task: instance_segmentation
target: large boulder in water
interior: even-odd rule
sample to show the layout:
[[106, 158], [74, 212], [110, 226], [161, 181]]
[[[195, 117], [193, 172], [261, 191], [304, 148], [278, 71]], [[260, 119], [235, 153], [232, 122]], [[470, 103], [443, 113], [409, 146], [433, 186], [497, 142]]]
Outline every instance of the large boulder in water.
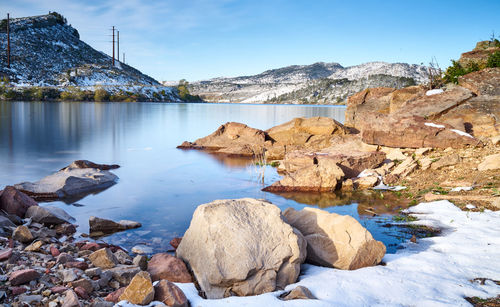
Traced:
[[256, 154], [262, 153], [266, 139], [266, 135], [264, 131], [249, 127], [244, 124], [233, 122], [229, 122], [223, 125], [222, 125], [213, 133], [205, 137], [198, 139], [194, 142], [185, 142], [177, 148], [186, 149], [197, 149], [208, 150], [225, 154], [231, 155], [252, 156]]
[[115, 174], [112, 173], [108, 170], [120, 167], [116, 165], [108, 165], [98, 164], [85, 160], [77, 160], [68, 166], [55, 173], [35, 182], [25, 182], [14, 185], [15, 188], [23, 192], [36, 199], [47, 200], [52, 200], [76, 197], [80, 196], [107, 188], [115, 184], [118, 178]]
[[305, 237], [307, 241], [307, 261], [314, 264], [348, 270], [352, 270], [368, 266], [379, 264], [386, 252], [386, 247], [382, 242], [374, 240], [370, 232], [351, 216], [344, 216], [318, 209], [308, 207], [299, 211], [289, 208], [285, 210], [284, 215], [288, 223], [299, 230]]
[[231, 200], [217, 200], [207, 204], [201, 205], [195, 210], [191, 223], [176, 251], [177, 256], [185, 261], [191, 269], [202, 291], [211, 299], [221, 298], [235, 295], [240, 296], [256, 295], [280, 289], [296, 281], [300, 271], [300, 265], [306, 257], [306, 242], [300, 233], [285, 222], [279, 208], [269, 202], [247, 198]]
[[11, 186], [7, 186], [3, 191], [0, 191], [0, 209], [6, 212], [6, 213], [15, 215], [21, 218], [24, 218], [25, 214], [29, 207], [38, 205], [32, 198], [28, 196], [24, 193]]

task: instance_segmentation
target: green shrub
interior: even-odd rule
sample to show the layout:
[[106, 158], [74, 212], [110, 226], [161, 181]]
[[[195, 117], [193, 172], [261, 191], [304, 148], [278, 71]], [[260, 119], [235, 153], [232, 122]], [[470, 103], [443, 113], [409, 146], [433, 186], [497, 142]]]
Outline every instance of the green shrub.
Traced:
[[107, 101], [109, 100], [110, 96], [110, 94], [104, 89], [100, 87], [97, 87], [94, 93], [94, 101], [98, 102]]
[[453, 83], [457, 84], [458, 83], [458, 79], [459, 77], [474, 71], [480, 70], [477, 64], [469, 64], [467, 68], [464, 68], [458, 61], [452, 60], [452, 64], [445, 72], [443, 79], [446, 83]]
[[81, 101], [90, 100], [87, 98], [88, 94], [88, 93], [85, 92], [76, 87], [70, 86], [65, 90], [61, 92], [60, 96], [61, 100], [74, 101]]
[[495, 52], [489, 56], [487, 63], [487, 67], [492, 67], [490, 68], [496, 67], [500, 67], [500, 51], [497, 51]]

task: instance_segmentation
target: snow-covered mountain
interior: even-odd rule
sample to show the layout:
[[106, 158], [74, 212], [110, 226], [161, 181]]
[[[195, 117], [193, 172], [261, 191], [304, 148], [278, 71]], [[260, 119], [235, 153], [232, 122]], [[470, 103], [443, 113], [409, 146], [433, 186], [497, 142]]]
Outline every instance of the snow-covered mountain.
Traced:
[[[51, 13], [47, 15], [10, 19], [11, 65], [7, 68], [7, 57], [5, 52], [0, 52], [0, 75], [2, 79], [8, 78], [8, 84], [16, 88], [36, 86], [66, 88], [70, 86], [90, 90], [96, 86], [103, 87], [112, 92], [119, 91], [124, 92], [128, 91], [142, 93], [142, 87], [147, 88], [146, 93], [155, 94], [154, 100], [179, 100], [176, 89], [162, 86], [159, 82], [128, 65], [116, 61], [113, 67], [111, 57], [97, 50], [80, 40], [78, 31], [67, 23], [66, 19], [58, 13]], [[6, 26], [6, 20], [1, 20], [0, 25], [0, 50], [6, 50], [7, 39]]]
[[265, 103], [311, 103], [334, 104], [344, 100], [348, 96], [369, 87], [387, 86], [394, 87], [402, 87], [426, 82], [428, 75], [426, 66], [401, 63], [372, 62], [345, 68], [337, 63], [326, 63], [321, 62], [310, 65], [295, 65], [266, 71], [258, 75], [229, 78], [216, 78], [204, 81], [191, 82], [190, 89], [192, 94], [199, 95], [207, 101], [218, 102]]

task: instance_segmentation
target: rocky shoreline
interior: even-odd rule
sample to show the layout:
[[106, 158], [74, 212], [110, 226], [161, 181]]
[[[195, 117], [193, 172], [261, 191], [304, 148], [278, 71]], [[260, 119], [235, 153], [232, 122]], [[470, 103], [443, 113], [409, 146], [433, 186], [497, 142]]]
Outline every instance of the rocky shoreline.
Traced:
[[[27, 182], [5, 187], [0, 193], [0, 302], [7, 306], [124, 306], [137, 305], [160, 306], [188, 306], [203, 299], [230, 299], [234, 296], [272, 295], [273, 299], [288, 300], [328, 297], [323, 291], [312, 291], [297, 280], [305, 268], [308, 273], [334, 267], [322, 276], [332, 283], [339, 277], [356, 280], [361, 284], [369, 282], [363, 274], [371, 274], [381, 279], [390, 271], [398, 276], [396, 283], [384, 281], [384, 286], [400, 287], [404, 274], [413, 274], [414, 264], [409, 268], [401, 258], [398, 267], [384, 267], [386, 258], [397, 264], [398, 255], [386, 255], [386, 246], [373, 238], [372, 234], [353, 218], [314, 208], [282, 210], [268, 201], [248, 198], [217, 200], [198, 206], [184, 236], [170, 241], [176, 255], [161, 253], [151, 255], [139, 247], [127, 251], [118, 246], [75, 237], [76, 227], [71, 216], [59, 207], [40, 205], [35, 201], [77, 199], [115, 184], [118, 178], [111, 171], [120, 166], [98, 164], [81, 159], [55, 173], [35, 182]], [[461, 77], [458, 84], [431, 91], [420, 86], [402, 89], [378, 88], [363, 91], [348, 98], [345, 126], [329, 117], [299, 118], [264, 131], [238, 123], [227, 123], [208, 136], [192, 142], [185, 142], [178, 148], [203, 150], [215, 155], [248, 157], [257, 162], [277, 164], [283, 178], [263, 190], [275, 193], [331, 193], [371, 189], [400, 198], [411, 206], [421, 201], [451, 200], [468, 212], [463, 212], [447, 201], [421, 204], [405, 212], [427, 219], [424, 226], [448, 228], [447, 237], [456, 245], [471, 233], [482, 238], [470, 250], [453, 258], [454, 263], [480, 249], [484, 252], [477, 255], [483, 263], [494, 258], [497, 243], [480, 231], [484, 223], [493, 223], [500, 206], [500, 128], [497, 120], [500, 116], [499, 68], [489, 68]], [[140, 223], [132, 221], [113, 221], [91, 216], [89, 236], [97, 238], [110, 233], [140, 227]], [[419, 255], [408, 252], [408, 258], [430, 264], [437, 259], [450, 262], [444, 246], [436, 238], [434, 247]], [[480, 270], [493, 276], [466, 276], [471, 279], [483, 278], [494, 283], [498, 275], [489, 271], [489, 264]], [[304, 283], [314, 286], [325, 281], [316, 277], [315, 282], [310, 276]], [[492, 293], [495, 286], [488, 282], [486, 293]], [[424, 276], [438, 280], [427, 271]], [[409, 243], [419, 245], [413, 238]]]

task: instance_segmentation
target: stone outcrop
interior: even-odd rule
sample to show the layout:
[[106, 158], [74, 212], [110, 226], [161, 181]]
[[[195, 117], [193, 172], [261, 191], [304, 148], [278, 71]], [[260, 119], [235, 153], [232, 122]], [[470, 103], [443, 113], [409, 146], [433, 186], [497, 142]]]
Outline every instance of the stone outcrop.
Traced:
[[306, 243], [302, 235], [285, 222], [278, 207], [265, 201], [245, 198], [233, 200], [217, 200], [207, 204], [201, 205], [195, 210], [191, 223], [176, 251], [177, 256], [185, 261], [191, 269], [199, 285], [208, 299], [221, 298], [235, 295], [240, 296], [256, 295], [284, 288], [288, 284], [295, 282], [300, 272], [300, 265], [305, 259]]
[[500, 50], [500, 48], [496, 46], [494, 42], [488, 41], [482, 41], [477, 43], [475, 48], [472, 51], [463, 53], [462, 54], [458, 62], [464, 67], [468, 67], [471, 64], [476, 64], [480, 67], [485, 67], [489, 56], [495, 52]]
[[351, 216], [342, 216], [337, 214], [314, 208], [307, 207], [299, 211], [289, 208], [285, 210], [284, 215], [287, 221], [301, 232], [307, 240], [307, 261], [314, 264], [348, 270], [352, 270], [368, 266], [379, 264], [385, 254], [386, 249], [383, 243], [378, 241], [374, 240], [370, 232]]
[[488, 68], [478, 71], [467, 74], [458, 78], [459, 85], [470, 90], [476, 95], [481, 96], [481, 95], [498, 96], [500, 95], [500, 66], [495, 68]]
[[390, 99], [389, 94], [396, 90], [393, 88], [389, 88], [381, 87], [379, 88], [370, 88], [350, 96], [347, 100], [347, 106], [345, 116], [345, 125], [351, 127], [361, 130], [366, 120], [366, 115], [373, 113], [387, 114], [390, 109]]
[[400, 89], [398, 89], [393, 92], [389, 94], [389, 113], [394, 113], [401, 109], [401, 106], [407, 102], [414, 100], [425, 95], [426, 91], [425, 87], [421, 85], [417, 86], [412, 86]]
[[391, 147], [420, 148], [424, 147], [441, 148], [462, 148], [470, 145], [475, 146], [482, 144], [479, 140], [468, 134], [462, 131], [458, 130], [447, 124], [436, 123], [417, 116], [405, 117], [400, 118], [396, 117], [382, 116], [378, 118], [379, 124], [375, 124], [364, 130], [362, 134], [363, 141], [369, 144], [379, 145]]
[[32, 198], [28, 196], [24, 193], [11, 186], [6, 186], [0, 195], [0, 209], [4, 211], [9, 214], [13, 214], [19, 216], [20, 218], [24, 218], [25, 214], [29, 207], [38, 205]]
[[[51, 200], [80, 197], [90, 193], [105, 189], [115, 184], [118, 178], [115, 174], [108, 171], [119, 166], [113, 165], [103, 165], [84, 160], [77, 160], [68, 166], [53, 174], [43, 178], [35, 182], [25, 182], [14, 185], [15, 188], [36, 199], [45, 200]], [[88, 166], [101, 167], [99, 168], [93, 168]]]
[[249, 157], [263, 155], [269, 160], [282, 159], [286, 152], [288, 152], [299, 149], [309, 149], [316, 150], [331, 146], [331, 138], [334, 136], [342, 136], [350, 132], [340, 123], [330, 118], [324, 117], [312, 117], [310, 118], [296, 118], [286, 123], [276, 126], [265, 131], [249, 127], [243, 124], [231, 122], [221, 126], [213, 133], [206, 137], [199, 139], [194, 142], [185, 142], [177, 147], [181, 149], [199, 149], [208, 151], [212, 153], [221, 154], [232, 156], [245, 156]]
[[186, 149], [199, 149], [222, 153], [246, 156], [251, 156], [262, 153], [266, 139], [266, 133], [261, 130], [249, 127], [244, 124], [233, 122], [229, 122], [219, 127], [214, 133], [199, 139], [194, 142], [185, 142], [177, 148]]
[[309, 289], [303, 286], [298, 286], [289, 292], [285, 292], [284, 294], [280, 295], [280, 298], [285, 301], [299, 299], [316, 299], [316, 297], [311, 293]]

